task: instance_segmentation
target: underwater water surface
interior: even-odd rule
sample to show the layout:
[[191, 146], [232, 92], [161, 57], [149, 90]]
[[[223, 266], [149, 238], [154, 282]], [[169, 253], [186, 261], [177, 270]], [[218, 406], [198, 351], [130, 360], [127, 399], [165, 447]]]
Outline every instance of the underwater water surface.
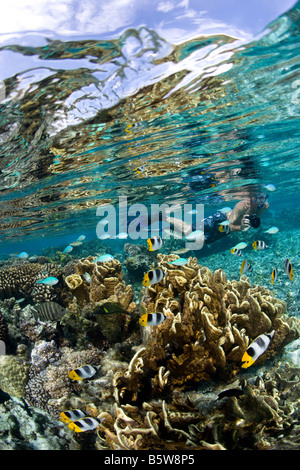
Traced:
[[[300, 359], [299, 207], [300, 81], [299, 42], [300, 2], [296, 2], [253, 34], [236, 29], [224, 32], [217, 21], [212, 27], [203, 20], [197, 34], [180, 35], [169, 17], [165, 27], [154, 28], [151, 21], [124, 28], [119, 34], [59, 37], [33, 32], [0, 35], [0, 149], [0, 339], [6, 346], [5, 354], [0, 353], [0, 449], [200, 450], [205, 449], [300, 449], [299, 373]], [[259, 228], [229, 233], [198, 250], [184, 251], [185, 241], [170, 236], [156, 252], [148, 251], [146, 240], [122, 236], [100, 240], [97, 234], [100, 207], [115, 206], [118, 216], [120, 198], [126, 197], [127, 205], [140, 204], [150, 210], [152, 204], [203, 206], [206, 218], [248, 197], [267, 196], [269, 207], [262, 215]], [[258, 337], [276, 331], [262, 359], [244, 371], [240, 362], [250, 343]], [[60, 413], [77, 408], [100, 424], [85, 432], [59, 421]], [[164, 279], [151, 286], [143, 285], [144, 274], [158, 266], [164, 273]], [[95, 368], [95, 377], [73, 379], [67, 374], [86, 364]], [[140, 316], [164, 313], [163, 324], [143, 327]], [[170, 261], [187, 256], [188, 262], [182, 266], [170, 266]], [[161, 15], [172, 11], [169, 2], [159, 2]], [[230, 251], [241, 242], [247, 245], [237, 257]], [[254, 249], [253, 242], [264, 241], [263, 250]], [[186, 19], [194, 18], [185, 1]], [[241, 272], [244, 258], [251, 268]], [[103, 311], [107, 300], [115, 306]], [[113, 260], [96, 258], [110, 254]]]

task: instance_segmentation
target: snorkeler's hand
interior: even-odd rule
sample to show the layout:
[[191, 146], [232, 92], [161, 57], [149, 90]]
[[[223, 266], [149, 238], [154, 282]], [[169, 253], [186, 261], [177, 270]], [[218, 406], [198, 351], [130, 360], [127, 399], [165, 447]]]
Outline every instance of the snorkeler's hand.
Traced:
[[185, 236], [186, 236], [192, 232], [192, 228], [191, 225], [187, 224], [183, 221], [180, 219], [179, 219], [172, 217], [167, 216], [166, 218], [166, 222], [172, 224], [175, 232], [182, 234]]
[[247, 214], [243, 216], [241, 224], [241, 231], [245, 231], [249, 230], [251, 226], [250, 223], [249, 215]]

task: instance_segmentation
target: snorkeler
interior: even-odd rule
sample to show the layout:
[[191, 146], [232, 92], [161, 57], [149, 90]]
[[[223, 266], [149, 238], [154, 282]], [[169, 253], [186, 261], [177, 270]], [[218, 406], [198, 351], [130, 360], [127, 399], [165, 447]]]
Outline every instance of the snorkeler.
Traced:
[[[268, 195], [262, 195], [260, 196], [248, 196], [238, 202], [230, 212], [226, 213], [218, 211], [213, 215], [203, 219], [204, 233], [205, 243], [211, 243], [231, 232], [246, 231], [250, 229], [250, 227], [257, 228], [260, 226], [260, 219], [264, 211], [268, 209], [269, 205], [267, 201]], [[198, 229], [193, 225], [187, 224], [181, 220], [170, 217], [166, 217], [166, 221], [173, 225], [175, 231], [183, 233], [186, 236]]]

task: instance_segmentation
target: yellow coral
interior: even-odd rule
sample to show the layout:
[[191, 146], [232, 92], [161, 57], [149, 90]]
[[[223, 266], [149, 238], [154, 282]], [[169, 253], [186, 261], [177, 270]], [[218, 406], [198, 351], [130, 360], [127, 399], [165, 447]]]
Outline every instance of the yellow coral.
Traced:
[[78, 274], [74, 274], [67, 276], [65, 279], [65, 281], [69, 289], [74, 290], [80, 286], [81, 284], [82, 286], [83, 281], [80, 275]]

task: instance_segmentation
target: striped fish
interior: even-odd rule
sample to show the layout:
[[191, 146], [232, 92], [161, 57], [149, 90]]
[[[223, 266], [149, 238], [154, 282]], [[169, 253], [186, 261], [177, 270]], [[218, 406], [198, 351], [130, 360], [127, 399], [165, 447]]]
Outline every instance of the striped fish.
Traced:
[[232, 250], [231, 248], [231, 253], [237, 256], [243, 256], [242, 250], [240, 249], [233, 248]]
[[289, 259], [290, 258], [286, 258], [285, 262], [284, 260], [284, 265], [285, 271], [291, 281], [293, 281], [294, 275], [292, 265]]
[[71, 409], [73, 410], [68, 410], [60, 413], [60, 421], [64, 422], [65, 423], [69, 423], [80, 419], [86, 417], [85, 413], [78, 409]]
[[273, 283], [277, 281], [278, 277], [278, 271], [276, 267], [275, 267], [271, 274], [271, 282], [273, 286]]
[[265, 242], [261, 240], [258, 240], [254, 242], [253, 241], [252, 245], [255, 250], [263, 250], [268, 247]]
[[98, 370], [99, 369], [91, 365], [84, 365], [76, 369], [70, 371], [68, 375], [72, 380], [82, 380], [89, 379], [94, 376], [97, 372]]
[[58, 321], [62, 318], [66, 311], [66, 309], [57, 303], [52, 301], [48, 301], [50, 302], [46, 302], [36, 305], [35, 307], [31, 307], [33, 311], [35, 318], [44, 321]]
[[166, 318], [166, 316], [162, 313], [146, 313], [142, 315], [139, 320], [140, 325], [145, 326], [156, 326], [162, 323]]
[[69, 423], [68, 426], [69, 429], [75, 432], [83, 432], [90, 431], [95, 429], [100, 425], [99, 421], [94, 418], [90, 417], [86, 417]]
[[158, 283], [163, 279], [165, 274], [163, 270], [159, 268], [156, 268], [152, 270], [145, 274], [142, 284], [145, 286], [153, 285], [154, 284]]

